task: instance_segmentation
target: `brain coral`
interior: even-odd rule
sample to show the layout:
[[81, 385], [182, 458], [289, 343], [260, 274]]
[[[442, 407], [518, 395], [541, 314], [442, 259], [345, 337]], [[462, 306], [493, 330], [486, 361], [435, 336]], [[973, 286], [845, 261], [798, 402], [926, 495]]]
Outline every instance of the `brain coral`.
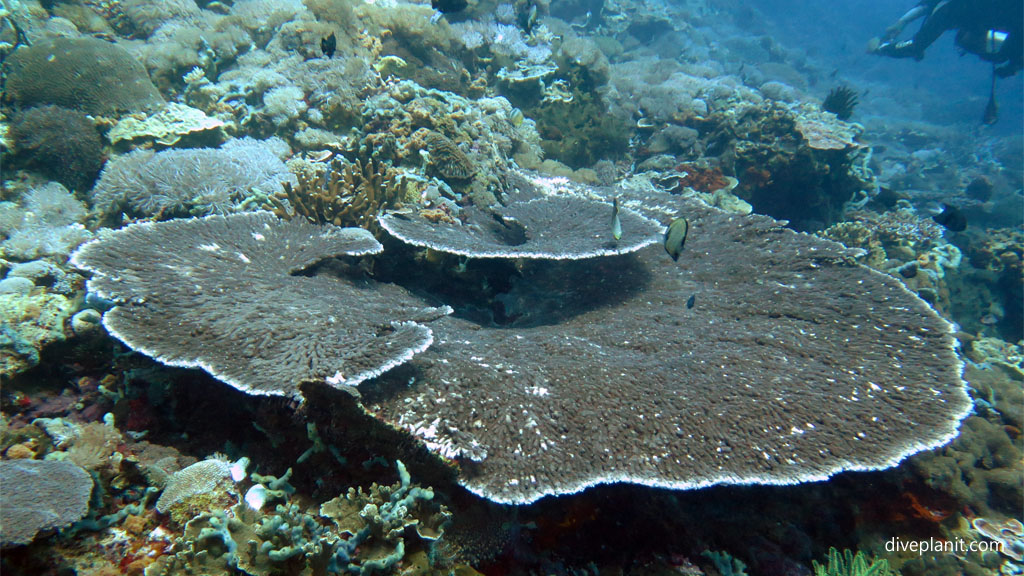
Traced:
[[448, 313], [449, 309], [428, 308], [393, 285], [373, 285], [340, 277], [295, 275], [304, 269], [335, 255], [356, 256], [380, 252], [381, 246], [366, 229], [313, 225], [300, 218], [284, 222], [267, 212], [131, 225], [81, 247], [72, 257], [73, 265], [94, 272], [88, 284], [89, 291], [118, 303], [102, 319], [109, 332], [133, 348], [169, 365], [202, 368], [217, 378], [249, 394], [299, 396], [299, 383], [318, 380], [346, 390], [406, 361], [432, 343], [431, 330], [417, 322]]
[[[662, 204], [662, 219], [684, 213], [692, 224], [683, 258], [675, 265], [657, 245], [630, 255], [537, 265], [503, 301], [528, 310], [559, 310], [558, 316], [533, 316], [515, 325], [490, 328], [451, 316], [433, 323], [436, 344], [410, 363], [416, 379], [412, 386], [383, 386], [363, 394], [364, 405], [381, 420], [421, 438], [429, 448], [449, 458], [460, 458], [461, 482], [473, 492], [499, 502], [528, 503], [546, 495], [570, 493], [598, 483], [623, 482], [691, 489], [714, 484], [787, 484], [823, 479], [840, 471], [890, 467], [909, 454], [946, 443], [970, 408], [949, 324], [895, 280], [853, 263], [847, 250], [837, 244], [787, 230], [768, 217], [731, 215], [686, 199], [651, 193], [643, 204]], [[684, 304], [693, 295], [693, 308]]]
[[143, 66], [122, 47], [96, 38], [56, 38], [38, 42], [29, 47], [20, 48], [10, 55], [5, 62], [5, 91], [14, 101], [23, 106], [50, 104], [79, 109], [89, 114], [110, 115], [125, 111], [138, 111], [162, 104], [162, 99]]
[[84, 192], [91, 187], [103, 164], [102, 140], [91, 122], [83, 112], [54, 106], [43, 106], [20, 112], [14, 118], [11, 128], [15, 149], [32, 166], [41, 172], [58, 180], [70, 189]]

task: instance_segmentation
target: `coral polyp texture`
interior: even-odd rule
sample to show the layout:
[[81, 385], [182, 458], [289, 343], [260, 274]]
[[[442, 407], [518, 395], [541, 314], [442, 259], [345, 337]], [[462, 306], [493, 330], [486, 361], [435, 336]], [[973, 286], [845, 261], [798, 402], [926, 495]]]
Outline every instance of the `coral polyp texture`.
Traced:
[[656, 245], [631, 255], [567, 262], [537, 263], [503, 299], [504, 305], [538, 313], [510, 326], [489, 329], [452, 316], [432, 324], [437, 343], [412, 362], [417, 382], [389, 395], [372, 392], [363, 396], [364, 405], [379, 418], [418, 437], [434, 452], [460, 461], [461, 483], [474, 493], [504, 503], [529, 503], [547, 495], [571, 493], [599, 483], [625, 482], [682, 489], [719, 484], [790, 484], [823, 479], [841, 471], [889, 468], [910, 454], [948, 442], [971, 407], [949, 324], [894, 279], [853, 263], [849, 251], [836, 243], [793, 232], [768, 217], [730, 215], [692, 200], [651, 195], [642, 201], [665, 218], [684, 214], [690, 221], [689, 240], [677, 265]]
[[12, 460], [0, 462], [0, 483], [3, 487], [3, 505], [0, 509], [0, 546], [22, 545], [30, 543], [38, 532], [56, 528], [62, 528], [82, 518], [89, 509], [89, 501], [93, 486], [92, 477], [82, 468], [68, 461]]
[[89, 291], [118, 305], [103, 315], [108, 331], [131, 347], [169, 365], [202, 368], [217, 378], [249, 394], [299, 396], [298, 385], [305, 381], [322, 381], [344, 390], [406, 361], [431, 345], [431, 330], [416, 322], [445, 314], [449, 309], [427, 308], [397, 287], [326, 275], [307, 277], [294, 274], [335, 255], [359, 256], [380, 252], [381, 246], [365, 229], [315, 226], [301, 219], [284, 222], [269, 213], [262, 212], [155, 223], [133, 224], [81, 247], [71, 258], [74, 265], [94, 273], [88, 284]]
[[612, 232], [613, 206], [608, 203], [582, 197], [565, 195], [545, 197], [487, 209], [470, 208], [461, 212], [465, 220], [444, 220], [435, 222], [419, 213], [394, 213], [380, 217], [381, 226], [396, 238], [413, 245], [474, 258], [518, 258], [571, 260], [630, 253], [657, 242], [663, 229], [661, 224], [626, 209], [620, 209], [621, 237], [616, 241]]
[[131, 216], [159, 219], [176, 216], [220, 214], [242, 211], [281, 190], [283, 184], [295, 179], [272, 150], [273, 140], [262, 141], [247, 137], [229, 141], [221, 148], [169, 149], [157, 152], [140, 148], [108, 163], [91, 193], [94, 205], [98, 211], [109, 217], [124, 211]]
[[41, 41], [17, 50], [6, 59], [5, 66], [6, 82], [5, 91], [15, 102], [26, 107], [43, 104], [50, 104], [79, 109], [89, 114], [112, 115], [120, 112], [150, 109], [162, 104], [163, 100], [141, 63], [121, 46], [95, 38], [55, 38]]

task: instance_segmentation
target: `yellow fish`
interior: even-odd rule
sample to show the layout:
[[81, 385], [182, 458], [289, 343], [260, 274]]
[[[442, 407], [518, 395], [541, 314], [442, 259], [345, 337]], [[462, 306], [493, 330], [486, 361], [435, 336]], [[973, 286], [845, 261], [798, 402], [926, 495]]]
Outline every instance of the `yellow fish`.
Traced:
[[671, 222], [665, 234], [664, 245], [666, 252], [671, 256], [674, 261], [677, 261], [684, 247], [688, 232], [689, 224], [685, 218], [677, 218]]

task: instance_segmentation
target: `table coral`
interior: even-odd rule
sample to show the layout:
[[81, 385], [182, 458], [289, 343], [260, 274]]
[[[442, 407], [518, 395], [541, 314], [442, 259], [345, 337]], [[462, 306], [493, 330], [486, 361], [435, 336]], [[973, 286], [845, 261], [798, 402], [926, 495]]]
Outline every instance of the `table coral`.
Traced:
[[379, 252], [383, 247], [364, 229], [313, 225], [303, 219], [281, 220], [266, 212], [133, 225], [80, 248], [72, 257], [73, 265], [93, 272], [88, 291], [117, 305], [104, 314], [104, 324], [113, 336], [168, 365], [203, 368], [222, 381], [251, 394], [299, 397], [299, 383], [317, 380], [354, 393], [357, 384], [405, 362], [432, 343], [431, 331], [424, 323], [452, 309], [427, 307], [394, 286], [365, 284], [357, 278], [296, 275], [334, 255], [360, 256]]
[[4, 504], [0, 509], [0, 543], [4, 546], [29, 544], [39, 531], [55, 528], [62, 528], [83, 517], [88, 510], [93, 484], [91, 476], [84, 470], [71, 462], [57, 461], [23, 460], [0, 461], [0, 483], [4, 488]]
[[[420, 438], [431, 450], [460, 463], [460, 482], [476, 493], [501, 502], [529, 503], [545, 495], [575, 492], [597, 483], [624, 481], [685, 489], [719, 483], [792, 483], [825, 477], [848, 467], [863, 469], [889, 467], [911, 452], [948, 441], [970, 408], [948, 324], [895, 280], [850, 263], [848, 250], [787, 231], [765, 217], [737, 217], [662, 193], [637, 202], [665, 218], [684, 213], [692, 225], [685, 256], [677, 268], [668, 263], [660, 246], [641, 250], [636, 255], [537, 267], [501, 300], [523, 318], [496, 330], [451, 317], [432, 324], [440, 344], [412, 362], [423, 377], [396, 393], [363, 395], [370, 412]], [[696, 296], [692, 310], [681, 304], [689, 294]], [[870, 448], [856, 439], [874, 438]], [[834, 303], [843, 300], [841, 320]], [[899, 350], [900, 361], [884, 350]]]

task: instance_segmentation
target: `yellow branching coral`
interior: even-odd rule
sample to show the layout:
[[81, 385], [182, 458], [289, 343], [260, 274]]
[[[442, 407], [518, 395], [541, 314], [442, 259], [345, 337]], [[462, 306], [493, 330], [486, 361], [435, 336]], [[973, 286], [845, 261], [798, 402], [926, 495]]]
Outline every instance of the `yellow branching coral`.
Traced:
[[277, 216], [287, 219], [299, 215], [316, 224], [330, 223], [339, 226], [358, 226], [373, 231], [377, 230], [376, 218], [383, 210], [400, 207], [405, 199], [404, 188], [397, 170], [379, 161], [372, 159], [364, 163], [358, 160], [350, 164], [339, 158], [335, 158], [328, 169], [318, 177], [299, 174], [298, 185], [294, 187], [286, 183], [283, 192], [272, 198], [273, 210]]

